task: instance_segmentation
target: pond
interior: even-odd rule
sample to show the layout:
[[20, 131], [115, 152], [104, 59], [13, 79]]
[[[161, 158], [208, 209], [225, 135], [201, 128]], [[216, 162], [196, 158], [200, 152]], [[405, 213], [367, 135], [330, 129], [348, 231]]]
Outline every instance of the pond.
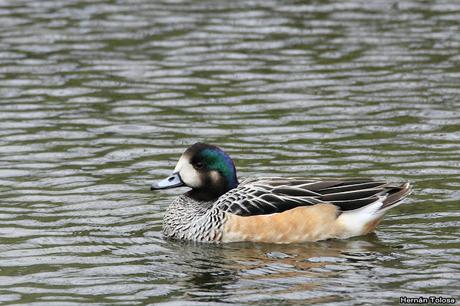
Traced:
[[[77, 305], [93, 303], [100, 305], [183, 304], [322, 304], [326, 305], [399, 304], [401, 297], [439, 296], [459, 298], [460, 264], [460, 2], [453, 0], [417, 1], [210, 1], [83, 1], [19, 1], [0, 1], [0, 301], [6, 305]], [[180, 243], [162, 239], [162, 217], [168, 204], [185, 189], [150, 192], [150, 183], [169, 175], [183, 150], [199, 140], [221, 146], [234, 158], [240, 178], [251, 176], [360, 176], [414, 183], [414, 191], [407, 201], [389, 212], [375, 234], [349, 239], [290, 245], [246, 243], [219, 245]]]

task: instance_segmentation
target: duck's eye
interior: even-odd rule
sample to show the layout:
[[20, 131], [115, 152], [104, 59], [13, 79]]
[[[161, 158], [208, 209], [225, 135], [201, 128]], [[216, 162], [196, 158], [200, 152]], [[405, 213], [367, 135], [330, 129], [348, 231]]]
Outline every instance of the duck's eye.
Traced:
[[195, 164], [195, 168], [198, 169], [202, 169], [204, 166], [205, 165], [201, 162], [196, 162]]

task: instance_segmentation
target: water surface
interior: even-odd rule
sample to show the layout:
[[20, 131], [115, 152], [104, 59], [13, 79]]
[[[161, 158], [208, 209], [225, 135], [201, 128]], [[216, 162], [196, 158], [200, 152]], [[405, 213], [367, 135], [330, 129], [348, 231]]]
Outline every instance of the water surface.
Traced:
[[[0, 300], [5, 304], [50, 305], [136, 305], [154, 303], [227, 303], [248, 304], [311, 303], [350, 306], [357, 303], [398, 304], [400, 296], [449, 296], [459, 298], [460, 260], [460, 191], [460, 3], [454, 0], [422, 1], [227, 1], [36, 1], [0, 1]], [[239, 243], [220, 246], [170, 242], [161, 237], [161, 219], [167, 205], [183, 189], [152, 193], [148, 185], [170, 173], [183, 149], [198, 140], [220, 145], [235, 159], [240, 177], [269, 175], [298, 176], [366, 176], [401, 182], [409, 179], [416, 187], [408, 202], [390, 211], [376, 234], [345, 240], [289, 245]]]

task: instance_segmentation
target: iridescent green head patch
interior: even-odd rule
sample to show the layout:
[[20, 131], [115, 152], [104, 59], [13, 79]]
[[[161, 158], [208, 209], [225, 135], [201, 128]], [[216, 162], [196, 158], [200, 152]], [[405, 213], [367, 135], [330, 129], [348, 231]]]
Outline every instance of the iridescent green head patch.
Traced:
[[212, 147], [210, 148], [206, 148], [201, 151], [199, 155], [202, 161], [208, 170], [214, 170], [219, 172], [226, 180], [228, 189], [232, 189], [236, 187], [238, 183], [235, 166], [231, 158], [223, 151], [217, 147]]

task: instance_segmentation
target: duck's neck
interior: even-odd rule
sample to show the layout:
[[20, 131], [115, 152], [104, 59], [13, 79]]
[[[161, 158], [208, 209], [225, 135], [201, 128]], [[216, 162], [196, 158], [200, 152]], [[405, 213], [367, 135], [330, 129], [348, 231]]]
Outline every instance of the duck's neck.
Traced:
[[238, 185], [238, 181], [233, 182], [235, 183], [229, 184], [209, 185], [209, 187], [197, 188], [191, 190], [187, 192], [187, 196], [197, 201], [215, 201], [221, 196], [226, 193], [230, 190], [236, 188]]
[[194, 200], [200, 202], [204, 202], [213, 201], [217, 200], [220, 196], [219, 194], [211, 193], [209, 193], [209, 191], [201, 189], [193, 189], [187, 192], [187, 196], [188, 196]]

